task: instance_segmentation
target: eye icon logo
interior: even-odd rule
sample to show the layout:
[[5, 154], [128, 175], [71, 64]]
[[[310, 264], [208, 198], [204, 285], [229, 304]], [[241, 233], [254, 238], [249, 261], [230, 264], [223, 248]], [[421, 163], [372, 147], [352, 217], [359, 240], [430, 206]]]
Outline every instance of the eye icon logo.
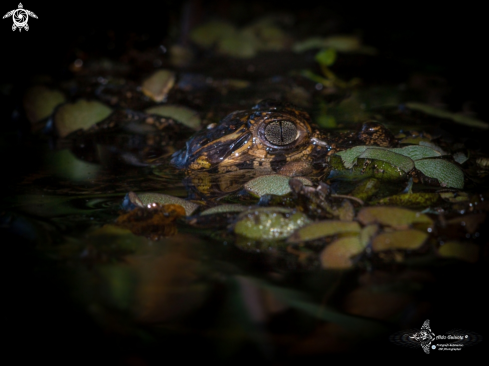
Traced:
[[20, 32], [21, 31], [23, 27], [27, 32], [29, 29], [28, 22], [29, 16], [30, 16], [37, 19], [39, 17], [32, 12], [28, 10], [24, 9], [22, 3], [19, 3], [18, 8], [11, 11], [4, 15], [3, 18], [4, 19], [8, 17], [12, 17], [13, 19], [13, 23], [12, 30], [14, 31], [18, 28]]

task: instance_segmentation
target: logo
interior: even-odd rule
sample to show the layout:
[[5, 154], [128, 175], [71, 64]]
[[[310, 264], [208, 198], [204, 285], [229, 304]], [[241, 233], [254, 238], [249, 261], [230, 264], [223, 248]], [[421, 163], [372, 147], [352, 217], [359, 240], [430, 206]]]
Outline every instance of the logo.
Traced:
[[[465, 347], [475, 345], [482, 341], [482, 337], [477, 333], [470, 331], [458, 329], [454, 329], [442, 335], [435, 335], [430, 328], [430, 321], [426, 320], [420, 329], [414, 329], [398, 332], [390, 336], [391, 342], [402, 346], [414, 348], [421, 347], [426, 354], [430, 354], [430, 350], [435, 351], [460, 351]], [[437, 343], [437, 341], [441, 341], [445, 343]]]
[[3, 18], [4, 19], [8, 17], [12, 16], [13, 20], [13, 24], [12, 29], [14, 32], [18, 27], [19, 31], [21, 31], [23, 27], [27, 32], [29, 29], [29, 27], [27, 23], [30, 16], [37, 19], [39, 17], [32, 12], [23, 8], [23, 4], [19, 3], [18, 8], [11, 11], [4, 15]]

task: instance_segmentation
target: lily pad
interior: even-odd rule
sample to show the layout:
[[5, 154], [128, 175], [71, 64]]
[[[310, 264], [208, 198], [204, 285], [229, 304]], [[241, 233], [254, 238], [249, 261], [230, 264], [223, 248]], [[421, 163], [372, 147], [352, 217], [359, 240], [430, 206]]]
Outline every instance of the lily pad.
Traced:
[[333, 65], [336, 59], [336, 50], [333, 48], [327, 48], [329, 49], [324, 49], [318, 53], [316, 54], [315, 59], [318, 63], [322, 65], [329, 66]]
[[461, 243], [453, 241], [449, 241], [442, 245], [438, 250], [438, 254], [443, 257], [457, 258], [464, 261], [473, 263], [477, 262], [479, 255], [479, 247], [472, 243]]
[[366, 225], [376, 223], [389, 226], [402, 228], [414, 224], [425, 224], [432, 225], [433, 221], [430, 217], [424, 214], [402, 208], [394, 207], [365, 207], [358, 212], [357, 218], [362, 224]]
[[259, 47], [258, 41], [254, 35], [248, 32], [236, 32], [227, 34], [222, 38], [218, 40], [217, 49], [219, 53], [227, 55], [232, 57], [239, 58], [250, 58], [255, 56]]
[[337, 239], [323, 250], [320, 255], [320, 261], [323, 268], [328, 269], [349, 269], [353, 264], [350, 258], [360, 253], [364, 250], [364, 246], [362, 245], [358, 236], [350, 236]]
[[143, 81], [141, 88], [143, 93], [150, 98], [156, 102], [161, 102], [165, 100], [169, 92], [173, 87], [175, 83], [176, 77], [174, 72], [169, 70], [158, 70], [149, 77]]
[[313, 223], [303, 227], [297, 230], [287, 241], [290, 243], [298, 243], [318, 239], [323, 237], [330, 236], [347, 233], [360, 233], [360, 226], [358, 222], [350, 221], [344, 221], [328, 220]]
[[197, 112], [190, 109], [182, 106], [166, 105], [161, 105], [146, 109], [145, 112], [149, 114], [154, 114], [165, 117], [169, 117], [176, 120], [189, 127], [195, 130], [200, 129], [201, 125], [201, 120]]
[[[282, 196], [287, 194], [291, 192], [289, 184], [290, 177], [277, 174], [271, 175], [266, 175], [255, 178], [244, 184], [245, 190], [259, 197], [269, 194], [277, 195]], [[312, 186], [312, 182], [306, 178], [300, 177], [296, 177], [293, 179], [299, 179], [305, 185]]]
[[105, 105], [97, 101], [88, 101], [84, 99], [81, 99], [74, 103], [67, 103], [57, 108], [54, 117], [54, 124], [60, 137], [65, 137], [72, 132], [81, 129], [86, 129], [108, 117], [112, 113], [112, 109]]
[[403, 155], [412, 159], [413, 160], [418, 160], [426, 158], [438, 157], [442, 155], [440, 152], [426, 146], [415, 145], [412, 145], [401, 148], [396, 148], [390, 149], [390, 151]]
[[174, 204], [182, 206], [185, 210], [187, 216], [189, 216], [200, 206], [193, 202], [185, 200], [181, 198], [176, 197], [164, 194], [154, 193], [141, 193], [135, 194], [133, 191], [128, 194], [134, 196], [130, 197], [131, 202], [137, 206], [142, 207], [146, 206], [152, 203], [158, 203], [162, 205], [170, 204]]
[[415, 162], [415, 167], [425, 175], [431, 178], [434, 178], [438, 180], [441, 186], [462, 189], [464, 185], [464, 175], [462, 171], [455, 165], [445, 160], [439, 159], [423, 159]]
[[378, 235], [373, 239], [372, 244], [372, 249], [375, 251], [379, 251], [397, 249], [408, 249], [412, 250], [420, 248], [424, 243], [428, 237], [428, 233], [413, 229], [406, 230], [402, 230], [390, 232], [385, 232]]
[[44, 86], [33, 86], [26, 91], [23, 99], [23, 103], [27, 117], [31, 123], [36, 123], [51, 115], [56, 106], [65, 102], [65, 96], [59, 91], [50, 89]]
[[240, 219], [236, 224], [234, 228], [235, 233], [251, 239], [260, 240], [278, 240], [286, 238], [297, 229], [311, 222], [304, 213], [298, 212], [294, 212], [293, 210], [273, 207], [268, 207], [265, 209], [258, 209], [246, 211], [240, 215]]
[[213, 207], [206, 210], [200, 213], [202, 214], [199, 215], [207, 215], [219, 213], [237, 212], [241, 212], [246, 210], [249, 208], [247, 207], [242, 205], [236, 204], [224, 204], [222, 205]]

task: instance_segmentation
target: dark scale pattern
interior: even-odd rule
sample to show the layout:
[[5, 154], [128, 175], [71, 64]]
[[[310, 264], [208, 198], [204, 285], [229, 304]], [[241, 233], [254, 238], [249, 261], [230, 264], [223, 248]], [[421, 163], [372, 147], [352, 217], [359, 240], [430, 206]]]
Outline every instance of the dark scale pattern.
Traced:
[[293, 122], [287, 121], [275, 121], [268, 124], [265, 129], [265, 136], [267, 140], [271, 143], [275, 145], [287, 145], [295, 141], [297, 134], [297, 128]]

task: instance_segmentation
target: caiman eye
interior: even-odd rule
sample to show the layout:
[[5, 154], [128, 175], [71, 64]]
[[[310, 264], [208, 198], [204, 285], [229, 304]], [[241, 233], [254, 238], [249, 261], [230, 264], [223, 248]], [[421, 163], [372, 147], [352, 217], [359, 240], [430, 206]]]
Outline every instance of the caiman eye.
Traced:
[[275, 121], [267, 124], [264, 130], [264, 135], [267, 141], [272, 144], [281, 146], [290, 144], [296, 140], [298, 136], [297, 129], [296, 125], [290, 121], [283, 120], [279, 121]]

